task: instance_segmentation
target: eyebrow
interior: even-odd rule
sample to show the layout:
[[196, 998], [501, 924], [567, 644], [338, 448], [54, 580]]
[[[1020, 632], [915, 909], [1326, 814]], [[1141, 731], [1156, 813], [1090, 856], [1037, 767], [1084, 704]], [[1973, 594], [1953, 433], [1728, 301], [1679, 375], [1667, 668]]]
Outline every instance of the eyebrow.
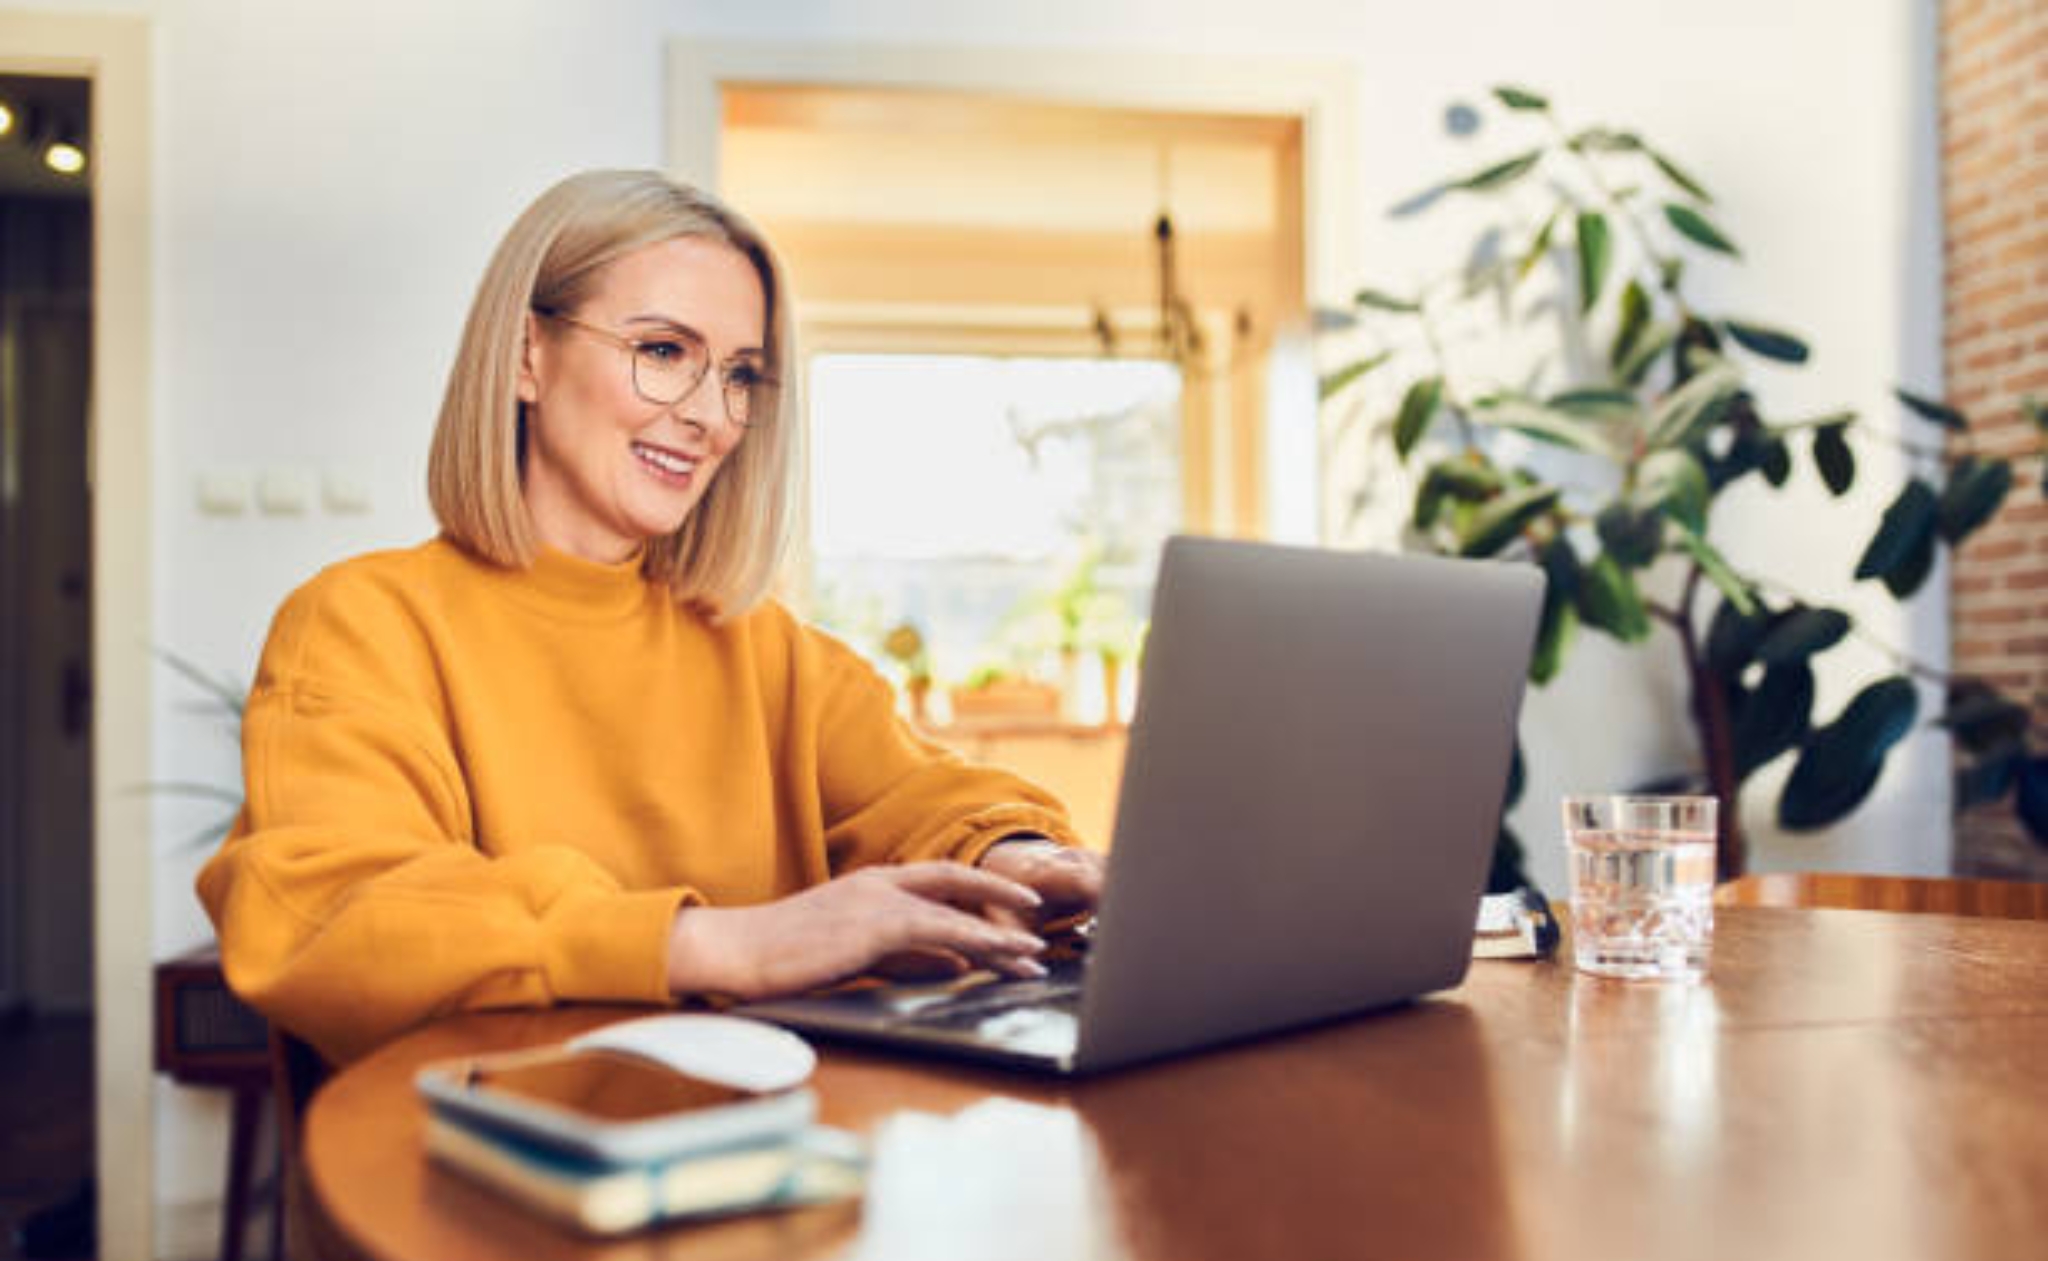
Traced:
[[[648, 313], [627, 317], [625, 323], [629, 325], [655, 325], [690, 334], [709, 346], [709, 339], [702, 331], [674, 318], [658, 314]], [[765, 356], [765, 348], [760, 346], [738, 348], [727, 359], [751, 356]]]

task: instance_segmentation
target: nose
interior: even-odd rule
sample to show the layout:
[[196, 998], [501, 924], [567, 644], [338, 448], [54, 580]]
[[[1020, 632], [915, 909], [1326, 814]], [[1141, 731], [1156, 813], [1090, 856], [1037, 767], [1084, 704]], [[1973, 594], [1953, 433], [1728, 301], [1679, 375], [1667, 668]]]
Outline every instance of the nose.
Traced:
[[721, 442], [727, 442], [739, 434], [739, 428], [725, 413], [725, 393], [717, 388], [718, 373], [704, 373], [688, 391], [668, 407], [671, 416], [705, 436], [724, 433]]

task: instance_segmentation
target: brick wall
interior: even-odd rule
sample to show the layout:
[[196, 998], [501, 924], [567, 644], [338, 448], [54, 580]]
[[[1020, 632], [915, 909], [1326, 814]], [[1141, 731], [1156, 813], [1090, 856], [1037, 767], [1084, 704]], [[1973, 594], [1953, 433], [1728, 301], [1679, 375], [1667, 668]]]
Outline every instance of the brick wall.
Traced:
[[[1945, 367], [1949, 399], [1972, 418], [1975, 443], [2001, 454], [2032, 448], [2034, 437], [2018, 406], [2024, 396], [2048, 402], [2048, 0], [1946, 0], [1942, 8], [1940, 75], [1946, 278]], [[1986, 677], [2016, 695], [2034, 697], [2037, 725], [2048, 720], [2048, 502], [2043, 501], [2038, 467], [2022, 464], [2014, 492], [1999, 515], [1964, 547], [1953, 572], [1954, 668]], [[2048, 849], [2027, 842], [2007, 808], [1975, 810], [1958, 823], [1956, 865], [1962, 874], [2048, 877]]]

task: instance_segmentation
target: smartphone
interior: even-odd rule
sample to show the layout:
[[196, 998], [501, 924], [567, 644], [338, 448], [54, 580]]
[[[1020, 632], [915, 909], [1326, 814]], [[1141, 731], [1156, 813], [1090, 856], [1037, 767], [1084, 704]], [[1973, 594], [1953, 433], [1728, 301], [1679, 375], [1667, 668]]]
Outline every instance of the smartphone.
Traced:
[[816, 1099], [808, 1088], [759, 1091], [711, 1081], [640, 1056], [606, 1049], [555, 1046], [433, 1064], [421, 1070], [416, 1084], [430, 1104], [478, 1124], [582, 1155], [619, 1164], [663, 1161], [722, 1148], [785, 1140], [808, 1128], [816, 1116]]

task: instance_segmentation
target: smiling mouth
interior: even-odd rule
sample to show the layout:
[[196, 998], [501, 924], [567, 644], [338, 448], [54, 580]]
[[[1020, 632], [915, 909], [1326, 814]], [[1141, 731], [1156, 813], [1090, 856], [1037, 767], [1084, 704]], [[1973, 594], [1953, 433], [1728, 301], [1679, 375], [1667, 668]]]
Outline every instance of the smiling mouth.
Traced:
[[640, 462], [667, 480], [685, 483], [700, 461], [662, 448], [635, 442], [632, 447], [633, 453]]

